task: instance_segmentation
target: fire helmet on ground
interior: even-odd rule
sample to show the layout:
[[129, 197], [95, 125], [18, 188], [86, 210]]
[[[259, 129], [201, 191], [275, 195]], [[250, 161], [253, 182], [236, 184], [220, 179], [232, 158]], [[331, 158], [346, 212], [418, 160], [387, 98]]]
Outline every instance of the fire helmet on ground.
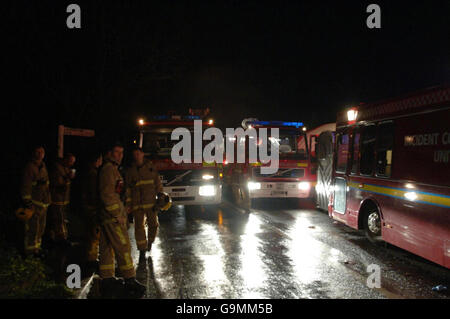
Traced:
[[15, 212], [16, 217], [21, 220], [24, 221], [28, 221], [33, 216], [34, 212], [32, 209], [28, 208], [19, 207]]
[[172, 202], [172, 201], [169, 195], [165, 192], [159, 192], [156, 196], [156, 207], [162, 211], [166, 211], [171, 208]]

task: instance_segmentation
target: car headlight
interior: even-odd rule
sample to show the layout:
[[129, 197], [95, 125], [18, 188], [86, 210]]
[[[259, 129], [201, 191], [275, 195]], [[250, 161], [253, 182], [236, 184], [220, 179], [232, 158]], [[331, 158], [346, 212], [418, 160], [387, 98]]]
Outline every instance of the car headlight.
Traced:
[[257, 190], [261, 189], [261, 183], [255, 182], [248, 182], [248, 186], [249, 190]]
[[310, 186], [310, 183], [308, 182], [301, 182], [298, 184], [298, 188], [301, 190], [309, 190]]
[[202, 179], [205, 180], [210, 180], [214, 178], [214, 176], [209, 174], [204, 174], [203, 176], [202, 174]]
[[199, 195], [202, 196], [213, 196], [217, 193], [216, 192], [215, 186], [211, 185], [204, 185], [199, 187]]

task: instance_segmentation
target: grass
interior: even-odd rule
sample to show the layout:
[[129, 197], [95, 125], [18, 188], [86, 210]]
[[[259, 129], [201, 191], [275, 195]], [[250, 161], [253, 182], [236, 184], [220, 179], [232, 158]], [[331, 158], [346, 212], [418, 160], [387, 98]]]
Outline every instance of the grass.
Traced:
[[72, 298], [73, 294], [71, 290], [67, 288], [64, 283], [58, 283], [49, 278], [50, 269], [39, 259], [32, 257], [24, 257], [14, 248], [2, 241], [0, 244], [0, 299], [63, 299]]

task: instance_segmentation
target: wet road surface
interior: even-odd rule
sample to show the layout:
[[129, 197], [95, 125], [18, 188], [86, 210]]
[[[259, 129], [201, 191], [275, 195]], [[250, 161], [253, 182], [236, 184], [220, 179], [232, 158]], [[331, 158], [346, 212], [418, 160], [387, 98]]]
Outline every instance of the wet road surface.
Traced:
[[[132, 241], [134, 261], [137, 266], [137, 279], [147, 285], [146, 298], [437, 298], [450, 298], [449, 294], [443, 294], [432, 291], [432, 287], [441, 284], [450, 286], [450, 271], [389, 244], [373, 245], [360, 233], [330, 219], [326, 213], [316, 210], [311, 202], [303, 201], [288, 202], [281, 200], [262, 200], [247, 216], [228, 202], [210, 209], [185, 210], [184, 206], [176, 206], [170, 211], [160, 215], [160, 230], [146, 261], [140, 263], [134, 240], [132, 223], [129, 231]], [[381, 288], [369, 288], [366, 283], [369, 275], [366, 267], [371, 264], [378, 264], [381, 270]]]

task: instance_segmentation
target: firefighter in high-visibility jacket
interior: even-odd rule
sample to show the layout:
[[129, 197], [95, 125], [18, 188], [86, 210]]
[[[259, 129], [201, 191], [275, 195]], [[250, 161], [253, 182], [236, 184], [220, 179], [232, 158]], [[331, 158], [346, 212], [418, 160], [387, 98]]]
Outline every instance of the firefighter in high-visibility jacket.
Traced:
[[84, 215], [83, 217], [86, 228], [86, 259], [88, 268], [94, 272], [97, 267], [97, 261], [99, 250], [100, 229], [99, 222], [99, 208], [98, 183], [98, 170], [102, 163], [103, 159], [101, 154], [97, 153], [91, 157], [81, 182], [82, 186], [81, 189], [81, 198]]
[[[135, 236], [137, 247], [140, 252], [140, 258], [145, 258], [145, 251], [150, 251], [158, 230], [158, 217], [155, 205], [157, 193], [163, 190], [158, 172], [150, 160], [144, 159], [144, 153], [141, 148], [135, 147], [132, 151], [133, 161], [132, 165], [127, 169], [125, 174], [126, 186], [126, 204], [128, 211], [132, 213], [134, 217], [135, 231]], [[145, 226], [147, 223], [147, 233], [146, 235]]]
[[104, 163], [99, 172], [99, 193], [101, 204], [100, 217], [101, 221], [100, 236], [99, 274], [102, 280], [101, 285], [101, 291], [103, 295], [114, 292], [120, 284], [115, 277], [115, 266], [114, 259], [116, 259], [120, 271], [124, 279], [123, 287], [129, 293], [135, 293], [142, 296], [145, 291], [145, 286], [141, 285], [135, 278], [136, 274], [131, 254], [131, 246], [127, 229], [127, 213], [121, 199], [121, 195], [124, 190], [124, 181], [118, 169], [123, 157], [123, 147], [118, 144], [114, 144], [110, 149], [105, 157]]
[[67, 212], [70, 202], [70, 194], [71, 182], [74, 177], [74, 174], [72, 168], [76, 159], [74, 155], [69, 153], [65, 155], [63, 159], [58, 159], [50, 172], [50, 188], [52, 201], [49, 208], [48, 225], [48, 233], [51, 240], [56, 243], [69, 244], [67, 240], [68, 234], [66, 222]]
[[43, 257], [41, 253], [41, 244], [46, 225], [46, 219], [47, 209], [50, 203], [51, 198], [50, 194], [48, 173], [45, 164], [43, 160], [45, 156], [45, 151], [42, 146], [38, 146], [33, 149], [32, 160], [26, 166], [23, 172], [21, 187], [21, 195], [23, 206], [27, 209], [31, 210], [31, 218], [24, 219], [25, 230], [24, 239], [24, 250], [26, 255], [34, 255], [38, 257]]

